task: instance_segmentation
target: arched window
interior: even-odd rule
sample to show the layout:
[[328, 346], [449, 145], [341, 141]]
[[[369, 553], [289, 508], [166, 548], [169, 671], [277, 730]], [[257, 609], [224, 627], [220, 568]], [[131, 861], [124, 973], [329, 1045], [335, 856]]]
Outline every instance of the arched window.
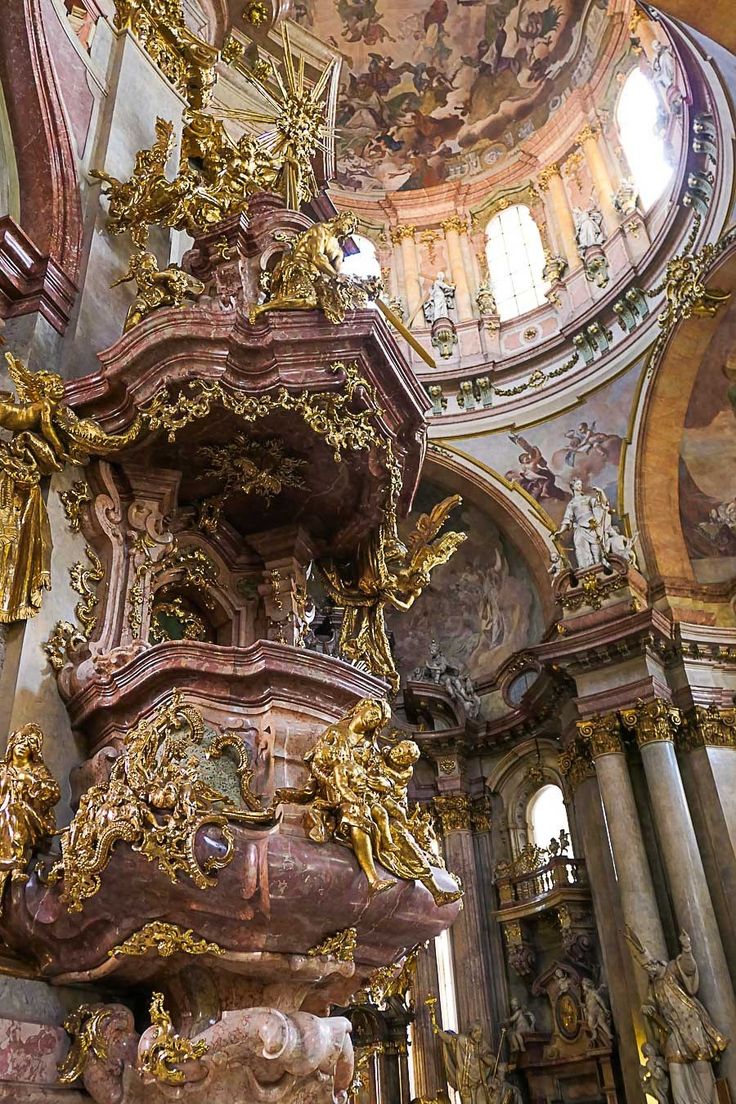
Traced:
[[515, 205], [500, 212], [491, 219], [486, 230], [486, 250], [491, 283], [501, 321], [526, 313], [544, 303], [548, 286], [543, 277], [545, 262], [544, 252], [540, 233], [528, 208], [522, 205]]
[[357, 277], [381, 276], [381, 267], [373, 243], [367, 238], [358, 234], [352, 234], [351, 239], [358, 248], [358, 252], [345, 257], [341, 269], [342, 274]]
[[616, 120], [620, 139], [642, 206], [646, 211], [662, 195], [673, 174], [674, 170], [668, 159], [666, 146], [660, 125], [660, 100], [652, 83], [640, 70], [635, 69], [627, 77], [620, 94], [616, 111]]
[[568, 819], [561, 788], [554, 784], [546, 784], [535, 792], [527, 805], [527, 823], [530, 842], [539, 847], [546, 847], [551, 839], [558, 837], [562, 830], [569, 832]]

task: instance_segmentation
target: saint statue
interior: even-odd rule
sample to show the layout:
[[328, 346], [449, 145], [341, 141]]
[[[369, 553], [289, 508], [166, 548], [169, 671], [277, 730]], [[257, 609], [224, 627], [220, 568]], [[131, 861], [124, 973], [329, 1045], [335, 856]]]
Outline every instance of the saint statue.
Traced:
[[60, 799], [61, 793], [57, 783], [46, 766], [42, 755], [43, 733], [36, 724], [28, 724], [9, 735], [7, 748], [0, 767], [0, 898], [8, 878], [17, 879], [25, 878], [32, 849], [44, 838], [55, 834], [56, 824], [53, 809]]
[[582, 992], [585, 1021], [590, 1037], [592, 1046], [610, 1048], [613, 1042], [613, 1037], [610, 1011], [600, 989], [595, 987], [589, 978], [582, 978]]
[[656, 958], [642, 943], [631, 929], [627, 927], [626, 934], [635, 958], [646, 972], [649, 979], [647, 998], [641, 1009], [652, 1025], [663, 1057], [668, 1066], [674, 1104], [716, 1104], [716, 1090], [712, 1062], [728, 1046], [729, 1040], [720, 1033], [704, 1007], [695, 997], [699, 984], [698, 966], [693, 955], [689, 935], [682, 930], [679, 937], [681, 953], [669, 962]]
[[654, 40], [653, 47], [655, 56], [652, 62], [652, 71], [654, 81], [662, 90], [666, 97], [669, 88], [675, 84], [676, 78], [675, 62], [670, 46], [658, 40]]
[[508, 1042], [511, 1055], [526, 1050], [524, 1036], [534, 1031], [536, 1022], [534, 1014], [525, 1007], [521, 1006], [519, 1000], [514, 997], [510, 1003], [510, 1014], [506, 1022]]
[[610, 506], [602, 490], [595, 488], [591, 491], [584, 491], [582, 481], [575, 478], [570, 485], [572, 496], [566, 507], [561, 527], [553, 536], [558, 538], [568, 531], [572, 531], [573, 543], [578, 568], [583, 569], [604, 562], [609, 543], [610, 521]]
[[423, 305], [423, 312], [425, 320], [430, 325], [440, 318], [449, 317], [449, 311], [454, 307], [455, 295], [455, 287], [445, 282], [445, 272], [440, 272], [430, 286], [428, 296]]
[[43, 591], [51, 587], [50, 569], [52, 542], [48, 515], [41, 489], [41, 479], [62, 470], [66, 463], [85, 464], [91, 455], [108, 455], [131, 443], [139, 433], [140, 421], [136, 421], [125, 434], [106, 434], [92, 419], [80, 419], [63, 403], [64, 381], [59, 375], [47, 371], [31, 372], [10, 353], [6, 353], [8, 369], [16, 390], [16, 399], [8, 392], [0, 391], [0, 426], [13, 434], [10, 440], [0, 442], [0, 623], [8, 623], [34, 616], [40, 609]]
[[602, 226], [602, 215], [600, 211], [593, 207], [585, 211], [575, 207], [573, 211], [576, 241], [580, 252], [592, 246], [597, 246], [602, 244], [604, 240], [604, 234]]
[[468, 674], [463, 674], [458, 668], [451, 666], [436, 641], [432, 640], [430, 644], [430, 654], [424, 665], [420, 665], [413, 673], [413, 677], [420, 679], [426, 678], [445, 689], [453, 701], [461, 705], [467, 717], [473, 720], [479, 717], [481, 706], [481, 701]]
[[448, 1082], [459, 1095], [462, 1104], [502, 1104], [502, 1100], [494, 1091], [494, 1081], [499, 1069], [496, 1057], [487, 1046], [481, 1025], [475, 1023], [467, 1034], [442, 1029], [437, 1022], [435, 1009], [436, 998], [429, 997], [426, 1002], [429, 1008], [433, 1032], [442, 1042], [443, 1059]]
[[643, 1044], [641, 1049], [644, 1060], [639, 1071], [640, 1081], [645, 1094], [654, 1098], [658, 1104], [669, 1104], [669, 1080], [667, 1064], [652, 1044], [647, 1042]]

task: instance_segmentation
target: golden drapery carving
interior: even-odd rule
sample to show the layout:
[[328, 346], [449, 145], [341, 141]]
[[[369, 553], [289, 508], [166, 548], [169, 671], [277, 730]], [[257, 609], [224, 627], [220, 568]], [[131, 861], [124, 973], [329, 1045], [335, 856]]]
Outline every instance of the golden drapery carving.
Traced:
[[460, 504], [461, 498], [455, 494], [436, 505], [429, 514], [421, 514], [405, 545], [400, 541], [396, 532], [395, 519], [389, 516], [359, 548], [351, 577], [333, 562], [321, 565], [335, 602], [345, 609], [339, 648], [345, 657], [364, 669], [386, 678], [395, 692], [399, 688], [399, 678], [391, 652], [385, 624], [385, 610], [387, 606], [407, 611], [429, 583], [432, 570], [438, 565], [446, 563], [466, 537], [465, 533], [449, 532], [438, 538], [438, 534], [453, 509]]
[[381, 731], [390, 720], [391, 712], [386, 700], [367, 698], [361, 700], [346, 716], [326, 729], [304, 758], [311, 774], [304, 788], [277, 789], [274, 800], [309, 805], [303, 822], [309, 838], [319, 844], [334, 839], [351, 847], [373, 893], [383, 892], [394, 884], [392, 880], [379, 877], [376, 861], [397, 878], [420, 881], [432, 894], [437, 904], [445, 904], [458, 899], [462, 894], [460, 887], [453, 891], [445, 890], [436, 882], [433, 869], [438, 863], [420, 836], [426, 837], [427, 828], [425, 822], [415, 831], [415, 810], [409, 811], [407, 792], [420, 751], [417, 745], [397, 731], [381, 737]]
[[41, 607], [43, 591], [51, 587], [50, 569], [52, 542], [48, 515], [41, 491], [41, 479], [61, 470], [66, 463], [85, 464], [91, 455], [109, 455], [132, 443], [141, 428], [138, 418], [124, 434], [107, 434], [93, 419], [80, 419], [63, 403], [64, 383], [59, 375], [47, 371], [31, 372], [12, 353], [6, 353], [8, 369], [16, 389], [16, 399], [7, 392], [0, 392], [0, 426], [14, 434], [10, 441], [0, 442], [0, 623], [8, 623], [34, 616]]
[[[150, 719], [144, 719], [128, 734], [125, 748], [114, 763], [108, 781], [92, 786], [82, 796], [78, 809], [69, 826], [61, 834], [61, 859], [48, 875], [51, 884], [63, 878], [62, 897], [70, 911], [81, 911], [84, 900], [96, 894], [115, 845], [123, 840], [157, 866], [174, 882], [181, 871], [203, 890], [215, 884], [214, 872], [226, 866], [232, 858], [233, 838], [229, 825], [232, 821], [266, 828], [277, 824], [273, 813], [243, 808], [203, 780], [199, 770], [200, 758], [208, 758], [203, 720], [196, 708], [183, 704], [178, 693], [173, 694], [171, 702]], [[211, 857], [201, 866], [194, 849], [196, 833], [205, 825], [219, 829], [226, 843], [226, 852], [219, 858]]]
[[27, 724], [10, 734], [6, 751], [0, 765], [0, 906], [4, 888], [8, 879], [25, 879], [33, 848], [45, 838], [53, 835], [56, 829], [54, 807], [60, 799], [60, 789], [43, 760], [43, 733], [36, 724]]

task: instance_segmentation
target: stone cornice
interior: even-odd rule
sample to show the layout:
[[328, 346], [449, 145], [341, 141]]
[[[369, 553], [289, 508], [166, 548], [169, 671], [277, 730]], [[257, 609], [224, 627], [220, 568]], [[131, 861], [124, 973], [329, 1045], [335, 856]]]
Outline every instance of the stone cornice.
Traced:
[[64, 334], [78, 289], [53, 259], [41, 252], [17, 223], [8, 215], [0, 218], [0, 317], [14, 317], [39, 311], [57, 332]]

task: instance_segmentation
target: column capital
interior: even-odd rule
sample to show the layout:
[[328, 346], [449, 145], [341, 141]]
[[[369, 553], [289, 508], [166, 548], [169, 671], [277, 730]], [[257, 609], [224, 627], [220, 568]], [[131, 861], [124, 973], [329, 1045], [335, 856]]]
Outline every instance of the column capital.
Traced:
[[537, 177], [537, 183], [540, 191], [545, 192], [548, 190], [550, 181], [552, 177], [561, 177], [561, 171], [559, 163], [553, 163], [540, 171]]
[[620, 715], [621, 722], [625, 729], [633, 732], [640, 748], [652, 743], [673, 741], [681, 728], [683, 723], [682, 713], [679, 709], [663, 699], [658, 698], [646, 703], [640, 702], [632, 708], [621, 710]]
[[441, 227], [444, 233], [453, 232], [460, 234], [467, 233], [467, 224], [465, 219], [458, 214], [454, 214], [441, 222]]
[[623, 753], [623, 748], [620, 725], [618, 717], [614, 712], [600, 715], [595, 715], [583, 721], [577, 722], [578, 735], [587, 746], [589, 750], [593, 760], [608, 754]]
[[453, 831], [470, 830], [472, 822], [472, 810], [469, 796], [464, 793], [442, 794], [434, 798], [433, 805], [435, 812], [439, 818], [442, 834], [445, 835]]
[[411, 238], [413, 239], [416, 232], [416, 227], [413, 225], [406, 224], [401, 224], [391, 228], [390, 232], [390, 236], [392, 243], [399, 243], [406, 238]]
[[477, 799], [472, 802], [471, 817], [471, 826], [475, 832], [483, 832], [491, 830], [492, 824], [490, 794], [486, 791], [483, 796]]
[[567, 784], [573, 795], [581, 783], [587, 779], [595, 776], [595, 771], [589, 745], [579, 734], [559, 755], [558, 762], [560, 773]]
[[708, 706], [695, 706], [688, 716], [678, 735], [678, 747], [685, 752], [704, 747], [712, 747], [736, 749], [736, 708], [719, 709], [713, 702]]
[[575, 140], [575, 145], [583, 145], [585, 142], [596, 139], [598, 132], [598, 128], [592, 124], [587, 124], [578, 134]]

